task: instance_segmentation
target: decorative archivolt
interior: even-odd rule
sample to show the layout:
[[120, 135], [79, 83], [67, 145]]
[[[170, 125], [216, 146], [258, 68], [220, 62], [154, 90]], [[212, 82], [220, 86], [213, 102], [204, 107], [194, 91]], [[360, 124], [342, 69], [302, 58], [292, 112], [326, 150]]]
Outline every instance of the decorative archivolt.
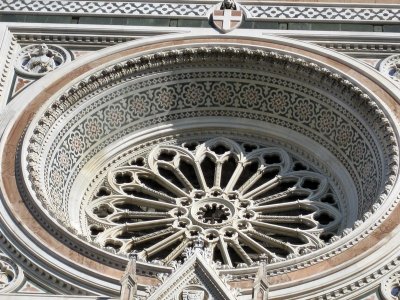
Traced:
[[[221, 108], [221, 112], [213, 111], [213, 116], [219, 116], [276, 122], [268, 114], [272, 111], [280, 126], [285, 126], [315, 140], [338, 157], [342, 156], [348, 170], [356, 174], [353, 179], [359, 175], [363, 182], [360, 194], [364, 193], [370, 198], [365, 200], [359, 212], [360, 220], [354, 223], [354, 228], [370, 217], [385, 200], [390, 191], [394, 176], [397, 172], [397, 146], [390, 123], [378, 106], [367, 94], [347, 80], [320, 66], [290, 56], [257, 50], [217, 47], [177, 50], [136, 58], [94, 74], [72, 88], [52, 104], [41, 118], [38, 126], [28, 133], [29, 142], [26, 168], [30, 173], [29, 179], [38, 199], [53, 217], [69, 228], [68, 194], [76, 176], [90, 159], [104, 147], [132, 132], [164, 122], [174, 121], [173, 117], [182, 118], [209, 116], [209, 106]], [[283, 77], [288, 68], [297, 76], [304, 75], [305, 80], [315, 80], [317, 87], [329, 87], [327, 93], [351, 107], [352, 111], [345, 111], [336, 103], [327, 102], [330, 107], [321, 107], [320, 100], [326, 101], [324, 97], [308, 87], [274, 76], [269, 77], [243, 72], [232, 72], [218, 71], [217, 77], [209, 74], [208, 78], [217, 78], [216, 82], [208, 85], [195, 77], [204, 73], [192, 72], [189, 80], [185, 71], [175, 74], [173, 80], [181, 81], [182, 85], [169, 85], [167, 75], [153, 76], [162, 83], [161, 87], [152, 86], [146, 91], [140, 92], [148, 82], [133, 81], [123, 87], [129, 75], [171, 65], [204, 62], [213, 59], [221, 65], [236, 63], [239, 59], [251, 65], [278, 66], [273, 70]], [[123, 238], [115, 238], [130, 223], [114, 225], [115, 220], [108, 220], [88, 211], [94, 241], [121, 254], [130, 250]], [[83, 116], [83, 111], [77, 112], [72, 125], [54, 130], [56, 121], [67, 115], [69, 109], [91, 101], [92, 93], [100, 94], [107, 89], [111, 91], [98, 98], [100, 103], [93, 103], [87, 110], [91, 115]], [[143, 173], [154, 181], [163, 183], [164, 175], [156, 173], [151, 168], [147, 156], [142, 158], [145, 164], [132, 173], [140, 179], [136, 184], [143, 185]], [[226, 219], [238, 208], [231, 201], [220, 203], [221, 208], [212, 206], [220, 200], [212, 202], [196, 208], [200, 214], [207, 215], [209, 210], [227, 211]], [[120, 191], [121, 184], [114, 184], [112, 175], [102, 188], [102, 193], [114, 193], [110, 198], [126, 200], [126, 193]], [[251, 85], [245, 86], [233, 96], [229, 93], [249, 78], [255, 82], [279, 84], [279, 89], [261, 89], [257, 86], [250, 91]], [[271, 251], [279, 260], [312, 251], [311, 243], [303, 249], [294, 245], [293, 252], [284, 252], [286, 248], [279, 249], [284, 255]], [[337, 240], [334, 230], [326, 230], [326, 234], [313, 232], [312, 237], [316, 236], [315, 246], [321, 241]], [[298, 88], [309, 96], [294, 99], [292, 92], [279, 91], [283, 85], [292, 91]], [[203, 231], [207, 224], [201, 224], [197, 214], [191, 214], [192, 218], [188, 218], [192, 225], [201, 227]], [[162, 113], [169, 112], [167, 116], [157, 116], [149, 121], [139, 123], [155, 111]], [[53, 141], [51, 134], [59, 130], [60, 134], [55, 137], [59, 146], [64, 142], [63, 148], [46, 144]], [[294, 126], [285, 120], [288, 108], [293, 111]], [[335, 205], [337, 195], [329, 190], [327, 200]], [[168, 235], [174, 225], [164, 223], [164, 234]], [[46, 166], [45, 181], [36, 176]], [[193, 108], [190, 114], [177, 110], [185, 106]], [[343, 237], [351, 232], [349, 228], [337, 233]], [[108, 86], [121, 83], [121, 89], [109, 89]], [[367, 138], [359, 139], [355, 136], [367, 131]], [[204, 91], [212, 98], [209, 102], [204, 100]], [[145, 93], [153, 95], [154, 103], [145, 97]], [[103, 113], [108, 122], [101, 122], [102, 118], [95, 118]], [[98, 110], [96, 105], [105, 103], [104, 110]], [[107, 203], [113, 213], [116, 204]], [[334, 255], [343, 249], [328, 250]], [[169, 211], [153, 211], [148, 213], [168, 213]], [[241, 109], [244, 102], [247, 108], [246, 113]], [[51, 149], [49, 153], [41, 152], [44, 148]], [[327, 215], [336, 222], [335, 214]], [[384, 170], [379, 166], [385, 158]], [[181, 92], [175, 91], [179, 86], [184, 88]], [[186, 154], [179, 154], [184, 162]], [[179, 216], [173, 215], [170, 219], [176, 220]], [[317, 99], [316, 103], [311, 103], [312, 97]], [[89, 125], [101, 121], [99, 126]], [[160, 222], [166, 221], [157, 214]], [[336, 114], [335, 108], [340, 108], [340, 113]], [[271, 107], [261, 106], [267, 102]], [[150, 261], [157, 260], [154, 254]], [[239, 76], [241, 80], [230, 80]], [[319, 108], [311, 111], [310, 106]], [[210, 193], [203, 197], [212, 198]], [[207, 69], [202, 72], [212, 74]], [[323, 211], [320, 206], [315, 211]], [[351, 99], [351, 104], [347, 103], [347, 99]], [[320, 118], [324, 126], [319, 125]], [[311, 222], [314, 217], [307, 217]], [[349, 121], [355, 124], [344, 124]], [[358, 121], [360, 115], [363, 122]], [[130, 88], [136, 93], [131, 94]]]
[[[234, 218], [231, 216], [235, 216], [238, 215], [237, 211], [235, 210], [241, 209], [236, 207], [236, 203], [232, 201], [229, 199], [222, 198], [217, 195], [217, 196], [216, 196], [208, 194], [204, 195], [211, 199], [211, 201], [208, 200], [210, 199], [203, 199], [206, 201], [202, 202], [198, 201], [197, 202], [199, 205], [194, 210], [193, 208], [193, 212], [197, 212], [189, 215], [189, 213], [192, 213], [191, 209], [188, 213], [188, 214], [189, 218], [187, 218], [193, 225], [196, 221], [197, 223], [196, 227], [197, 226], [201, 228], [199, 231], [203, 231], [203, 232], [211, 229], [215, 229], [220, 235], [219, 231], [225, 227], [221, 225], [226, 223], [230, 222], [230, 218]], [[97, 215], [90, 221], [94, 223], [90, 223], [97, 226], [98, 231], [102, 231], [102, 225], [104, 225], [104, 232], [109, 229], [113, 227], [116, 227], [114, 223], [115, 220], [106, 220], [106, 222], [101, 223], [102, 218]], [[145, 164], [141, 167], [144, 169], [148, 172], [149, 176], [149, 178], [153, 178], [153, 179], [154, 181], [156, 177], [161, 182], [163, 181], [160, 178], [166, 178], [165, 176], [160, 174], [156, 172], [158, 168], [154, 170], [149, 167], [151, 163], [146, 159], [148, 159], [148, 155], [144, 155], [144, 160], [143, 160]], [[106, 194], [108, 190], [109, 191], [114, 192], [113, 188], [118, 187], [120, 188], [125, 184], [116, 184], [112, 181], [105, 183], [103, 188], [103, 190]], [[28, 134], [28, 138], [34, 137], [31, 140], [35, 142], [38, 141], [33, 139], [35, 138], [42, 137], [39, 135], [43, 134], [44, 138], [46, 138], [45, 134], [47, 129], [48, 128], [44, 127], [50, 124], [49, 122], [44, 124], [44, 126], [39, 129], [43, 129], [44, 130], [35, 132], [34, 136]], [[290, 166], [286, 174], [281, 169], [279, 170], [283, 173], [277, 175], [282, 176], [289, 176], [294, 175], [290, 173], [293, 172], [300, 172], [301, 170], [295, 171]], [[172, 164], [171, 171], [169, 171], [176, 175], [178, 171], [174, 171], [177, 169], [172, 169], [175, 166], [173, 161], [172, 163], [167, 161], [164, 165], [167, 170]], [[299, 182], [305, 176], [307, 171], [308, 172], [315, 173], [315, 170], [311, 170], [307, 169], [309, 170], [302, 170], [302, 175], [298, 177]], [[68, 104], [68, 102], [66, 101], [62, 103], [55, 103], [58, 104], [56, 106], [49, 108], [49, 110], [53, 109], [57, 110], [62, 108], [61, 105], [59, 104]], [[43, 200], [44, 199], [48, 196], [47, 191], [43, 191], [43, 193], [38, 193], [38, 195], [39, 201], [41, 199], [39, 196], [45, 195], [44, 196]], [[108, 246], [109, 247], [113, 247], [112, 243], [115, 240], [111, 234], [111, 238], [106, 242], [110, 242]], [[44, 118], [51, 121], [53, 117], [53, 112], [49, 112], [51, 113]], [[371, 110], [378, 109], [377, 107], [372, 105], [373, 101], [368, 103], [368, 106], [369, 104]], [[138, 185], [147, 187], [148, 186], [141, 181], [138, 174], [138, 178], [139, 182]], [[124, 202], [125, 200], [126, 202], [126, 198], [129, 198], [120, 191], [120, 195]], [[45, 145], [35, 145], [39, 147], [37, 148], [31, 147], [32, 151], [36, 153], [34, 150], [37, 149], [41, 150], [39, 146], [48, 147]], [[336, 195], [330, 191], [326, 193], [333, 198], [335, 200]], [[100, 235], [102, 234], [101, 232], [96, 235], [96, 234], [93, 235], [97, 237], [93, 239], [100, 241]], [[36, 191], [42, 188], [41, 182], [35, 187], [39, 187], [38, 188], [34, 190]], [[340, 213], [340, 209], [333, 205], [331, 206], [335, 208], [332, 211], [335, 212], [335, 209]], [[377, 118], [376, 123], [380, 123], [380, 120], [384, 120], [378, 118], [379, 114], [376, 114]], [[274, 254], [280, 258], [279, 253], [277, 253], [273, 251], [270, 251]], [[317, 236], [318, 239], [321, 239], [321, 235], [319, 236], [315, 233], [316, 234], [312, 234], [312, 236]], [[395, 163], [390, 163], [389, 165], [388, 163], [388, 168], [395, 165]], [[310, 221], [316, 221], [312, 218], [308, 217], [306, 219]], [[379, 203], [380, 205], [385, 199], [385, 198], [381, 198]], [[115, 185], [112, 187], [107, 185], [111, 182]], [[244, 245], [244, 242], [240, 241], [240, 237], [237, 237], [238, 241]], [[317, 213], [319, 209], [320, 211], [325, 208], [317, 207]], [[391, 136], [392, 135], [388, 134], [388, 141], [390, 140]], [[386, 182], [382, 180], [382, 188], [384, 187], [383, 186]], [[109, 228], [106, 228], [106, 225], [110, 223], [111, 224]], [[182, 154], [178, 154], [182, 156], [186, 158], [185, 153]], [[152, 164], [155, 166], [162, 165], [160, 164], [154, 163], [156, 164]], [[337, 251], [341, 251], [338, 247], [334, 250]], [[94, 132], [92, 136], [96, 136], [97, 132]], [[226, 162], [224, 161], [219, 162], [223, 165]], [[282, 164], [281, 168], [283, 169], [286, 165]], [[157, 258], [151, 257], [150, 256], [150, 260], [156, 259]], [[128, 182], [124, 185], [129, 186], [130, 182]], [[123, 225], [128, 226], [129, 226], [129, 222], [125, 222], [128, 223]], [[32, 162], [37, 162], [37, 160], [32, 159]], [[173, 149], [172, 145], [169, 149], [167, 146], [168, 149], [173, 150]], [[251, 223], [248, 221], [245, 217], [245, 222]], [[327, 129], [331, 128], [333, 127], [326, 126]], [[270, 225], [269, 221], [264, 223]], [[207, 224], [213, 222], [218, 224]], [[207, 245], [211, 244], [206, 240]], [[299, 184], [297, 185], [301, 187], [301, 183], [297, 183]], [[298, 261], [304, 262], [300, 258]], [[244, 146], [240, 144], [239, 147], [244, 147]], [[184, 217], [179, 216], [180, 220]], [[114, 203], [113, 205], [110, 205], [111, 208], [113, 208]], [[331, 216], [333, 215], [329, 216], [335, 220], [337, 220]], [[175, 216], [175, 219], [178, 219], [178, 216]], [[318, 224], [318, 227], [319, 225], [322, 229], [322, 225]], [[167, 186], [167, 191], [168, 189], [171, 186]], [[193, 150], [189, 152], [193, 154]], [[108, 196], [104, 195], [103, 197], [105, 198]], [[201, 221], [203, 220], [208, 220], [205, 222]], [[335, 229], [332, 229], [333, 233], [334, 233]], [[225, 260], [221, 262], [225, 264]], [[138, 171], [140, 166], [139, 165], [137, 169]], [[34, 169], [32, 173], [33, 175], [35, 170]], [[389, 192], [385, 190], [386, 194]], [[34, 180], [31, 181], [35, 184]], [[188, 180], [189, 184], [190, 183], [192, 182]], [[300, 104], [303, 102], [297, 102]], [[187, 161], [191, 161], [188, 158]], [[323, 175], [321, 179], [324, 179]], [[116, 178], [114, 177], [110, 177], [114, 179]], [[319, 192], [319, 190], [315, 192], [315, 193]], [[48, 197], [49, 200], [52, 197]], [[134, 217], [138, 218], [138, 215]], [[237, 220], [233, 220], [232, 223]], [[287, 234], [286, 230], [284, 234]], [[122, 240], [122, 243], [126, 242]], [[104, 247], [105, 245], [106, 241], [103, 245]], [[228, 225], [235, 228], [234, 226]], [[178, 165], [178, 170], [179, 168], [179, 163]], [[117, 250], [121, 252], [122, 254], [121, 250]], [[251, 188], [248, 189], [251, 191]], [[216, 226], [211, 226], [211, 225], [215, 225]], [[71, 95], [73, 94], [71, 91]], [[181, 148], [180, 146], [177, 148]], [[137, 172], [135, 173], [133, 174], [137, 174]], [[391, 173], [392, 175], [395, 173]], [[180, 189], [184, 191], [182, 188]], [[154, 220], [156, 219], [152, 219], [150, 220]], [[168, 101], [168, 98], [164, 98], [167, 99]], [[56, 107], [59, 105], [61, 106]], [[94, 225], [93, 228], [95, 229]], [[384, 131], [384, 129], [381, 130]], [[238, 161], [240, 161], [239, 158]], [[214, 164], [216, 164], [215, 161]], [[152, 171], [152, 173], [149, 172]], [[216, 204], [216, 206], [213, 205]], [[277, 225], [280, 226], [280, 224]], [[312, 230], [314, 230], [313, 227]], [[382, 178], [385, 179], [387, 178]], [[147, 211], [150, 212], [152, 211]], [[179, 214], [181, 213], [180, 211]], [[122, 224], [117, 224], [120, 225]], [[239, 232], [238, 235], [239, 236]]]
[[[385, 139], [381, 144], [384, 154], [390, 156], [387, 170], [381, 170], [379, 155], [375, 145], [367, 145], [373, 138], [367, 137], [361, 142], [358, 129], [354, 129], [348, 120], [354, 120], [350, 113], [345, 112], [346, 116], [337, 116], [335, 112], [321, 108], [318, 115], [313, 110], [315, 105], [309, 99], [297, 98], [292, 109], [296, 111], [293, 116], [297, 124], [302, 123], [304, 127], [295, 127], [303, 134], [310, 134], [336, 155], [345, 156], [343, 163], [354, 178], [360, 178], [357, 188], [361, 202], [360, 216], [368, 210], [375, 198], [379, 185], [388, 184], [385, 193], [390, 192], [390, 186], [393, 182], [393, 175], [384, 182], [390, 174], [397, 172], [397, 156], [391, 156], [398, 151], [390, 124], [384, 114], [368, 96], [350, 82], [322, 67], [290, 56], [258, 50], [218, 47], [175, 50], [136, 58], [94, 74], [65, 93], [49, 107], [30, 139], [27, 169], [32, 170], [31, 182], [37, 197], [57, 219], [69, 226], [66, 216], [66, 206], [68, 202], [64, 199], [78, 171], [71, 173], [71, 168], [81, 168], [83, 164], [75, 165], [85, 152], [85, 163], [89, 158], [87, 152], [92, 146], [100, 147], [104, 145], [95, 145], [95, 141], [103, 140], [105, 134], [122, 136], [124, 132], [141, 129], [135, 122], [139, 119], [149, 115], [148, 109], [152, 106], [152, 112], [172, 111], [184, 105], [193, 107], [204, 105], [198, 99], [205, 99], [200, 82], [190, 85], [181, 93], [177, 93], [171, 85], [149, 91], [158, 99], [156, 103], [149, 103], [143, 94], [137, 95], [128, 104], [133, 106], [126, 109], [118, 106], [127, 102], [113, 103], [103, 111], [108, 120], [106, 124], [91, 126], [82, 123], [95, 123], [99, 120], [95, 115], [86, 119], [81, 119], [79, 123], [72, 121], [71, 126], [84, 126], [73, 131], [65, 129], [70, 135], [55, 137], [59, 143], [59, 137], [65, 139], [61, 147], [49, 147], [57, 153], [49, 153], [46, 164], [40, 164], [36, 158], [43, 157], [39, 150], [44, 146], [40, 143], [54, 122], [72, 105], [87, 95], [109, 84], [131, 75], [151, 68], [164, 67], [173, 64], [182, 64], [208, 61], [212, 59], [222, 63], [230, 63], [244, 60], [255, 69], [262, 62], [266, 64], [273, 62], [275, 67], [290, 68], [294, 74], [307, 74], [307, 80], [315, 80], [319, 85], [336, 87], [352, 101], [366, 118], [375, 120], [371, 126], [383, 128]], [[289, 115], [284, 112], [291, 106], [292, 97], [283, 91], [275, 94], [273, 89], [266, 97], [271, 97], [273, 101], [259, 101], [266, 89], [243, 90], [243, 96], [236, 102], [230, 92], [238, 83], [222, 82], [211, 86], [212, 101], [221, 107], [232, 108], [242, 107], [244, 99], [247, 106], [254, 106], [255, 111], [265, 113], [274, 112], [274, 116], [279, 116], [279, 124], [283, 126], [294, 126], [286, 122], [282, 123], [282, 119]], [[292, 82], [251, 74], [232, 74], [230, 76], [251, 76], [246, 78], [259, 79], [263, 82], [271, 79], [271, 83], [288, 84], [291, 88], [298, 87]], [[45, 176], [47, 182], [43, 183], [34, 173], [45, 165], [51, 166]], [[111, 95], [104, 96], [104, 101], [119, 100], [118, 95]], [[251, 114], [251, 118], [267, 118], [271, 123], [273, 118]], [[148, 83], [138, 83], [131, 86], [136, 90]], [[321, 99], [322, 96], [307, 88], [307, 92]], [[311, 133], [303, 129], [309, 125], [313, 127]], [[242, 112], [235, 112], [234, 117], [242, 117]], [[126, 124], [136, 124], [131, 128], [123, 127]], [[270, 107], [264, 107], [259, 103], [269, 103]], [[195, 108], [196, 113], [201, 114], [203, 110]], [[183, 99], [179, 95], [192, 95]], [[49, 204], [47, 195], [53, 200]], [[371, 131], [367, 131], [361, 130], [369, 135]], [[360, 126], [357, 120], [354, 126]], [[313, 135], [319, 131], [319, 136]], [[124, 91], [118, 90], [119, 95]], [[313, 120], [317, 117], [322, 120]], [[305, 87], [300, 88], [305, 91]]]
[[326, 177], [313, 171], [303, 163], [296, 161], [283, 149], [238, 143], [226, 138], [216, 138], [207, 141], [186, 143], [181, 146], [167, 145], [158, 146], [145, 156], [135, 157], [129, 166], [119, 167], [110, 171], [104, 185], [100, 187], [95, 198], [86, 208], [91, 237], [103, 246], [112, 248], [119, 253], [139, 252], [139, 259], [167, 264], [180, 257], [185, 249], [192, 245], [194, 239], [201, 237], [212, 252], [214, 260], [227, 267], [242, 265], [252, 265], [258, 261], [260, 254], [266, 254], [273, 263], [311, 252], [324, 246], [336, 232], [342, 218], [336, 199]]

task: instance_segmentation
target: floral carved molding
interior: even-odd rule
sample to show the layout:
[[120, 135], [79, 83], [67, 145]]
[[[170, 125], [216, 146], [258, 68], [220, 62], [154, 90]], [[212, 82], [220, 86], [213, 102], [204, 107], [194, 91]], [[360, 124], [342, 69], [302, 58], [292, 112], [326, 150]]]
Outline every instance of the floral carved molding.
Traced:
[[[379, 146], [387, 167], [378, 158], [370, 171], [361, 168], [354, 173], [375, 172], [376, 176], [369, 176], [364, 181], [360, 180], [359, 192], [372, 184], [370, 180], [378, 178], [379, 182], [373, 184], [383, 192], [361, 200], [365, 202], [361, 206], [359, 218], [352, 227], [334, 234], [331, 241], [333, 243], [348, 235], [379, 209], [390, 193], [398, 171], [398, 152], [396, 138], [390, 122], [384, 113], [369, 95], [339, 74], [334, 73], [329, 69], [303, 59], [268, 51], [228, 47], [203, 47], [161, 52], [131, 59], [97, 72], [74, 86], [49, 105], [47, 110], [39, 120], [25, 144], [27, 156], [26, 165], [30, 175], [30, 185], [35, 193], [38, 207], [43, 206], [59, 222], [76, 234], [68, 220], [62, 217], [65, 213], [62, 197], [53, 194], [49, 195], [49, 191], [56, 185], [68, 187], [62, 174], [55, 174], [50, 164], [46, 172], [47, 184], [38, 176], [42, 167], [41, 162], [49, 158], [43, 157], [42, 148], [46, 147], [47, 137], [52, 134], [53, 127], [65, 114], [94, 93], [99, 93], [115, 85], [127, 83], [129, 79], [152, 70], [172, 69], [187, 65], [196, 66], [205, 64], [210, 59], [220, 64], [235, 64], [245, 61], [250, 68], [257, 70], [257, 65], [274, 65], [281, 70], [279, 74], [290, 72], [304, 76], [311, 82], [332, 87], [332, 92], [352, 100], [362, 111], [381, 142]], [[121, 129], [128, 116], [118, 113], [122, 109], [114, 102], [104, 110], [104, 115], [108, 122], [107, 129], [97, 125], [99, 118], [93, 115], [83, 122], [81, 132], [76, 131], [65, 137], [70, 155], [60, 148], [50, 147], [55, 161], [64, 165], [68, 171], [69, 166], [74, 166], [76, 172], [71, 175], [76, 177], [83, 166], [103, 145], [98, 144], [92, 147], [104, 134], [115, 130], [115, 136], [104, 142], [103, 146], [125, 135], [130, 129]], [[195, 208], [185, 208], [192, 216], [190, 220], [194, 226], [210, 227], [203, 220], [222, 223], [234, 216], [246, 214], [232, 201], [214, 196], [208, 191], [202, 191], [205, 193]], [[182, 85], [186, 100], [199, 106], [207, 104], [201, 102], [205, 94], [210, 93], [216, 101], [226, 107], [230, 105], [240, 107], [240, 102], [230, 103], [234, 89], [229, 82], [215, 82], [210, 87], [193, 84]], [[342, 157], [351, 157], [348, 161], [354, 162], [355, 157], [365, 154], [365, 149], [350, 149], [347, 144], [355, 138], [354, 130], [346, 130], [347, 126], [344, 122], [339, 133], [330, 136], [335, 136], [338, 151], [342, 151]], [[368, 235], [369, 227], [336, 250], [287, 268], [281, 268], [273, 271], [279, 273], [320, 261], [336, 254]], [[158, 100], [157, 109], [171, 111], [174, 107], [175, 91], [170, 87], [151, 90]], [[313, 105], [306, 99], [300, 99], [296, 105], [297, 117], [294, 113], [292, 117], [308, 126], [314, 126], [308, 107]], [[138, 93], [130, 103], [137, 117], [142, 118], [148, 115], [153, 104], [147, 105], [143, 94]], [[258, 87], [245, 86], [246, 103], [253, 105], [256, 111], [261, 91]], [[271, 89], [274, 94], [276, 115], [284, 114], [286, 97], [284, 92]], [[319, 126], [320, 130], [329, 130], [329, 124], [338, 120], [332, 113], [322, 111], [320, 115], [325, 126]], [[161, 116], [156, 119], [143, 122], [143, 127], [173, 118], [173, 113], [167, 116]], [[96, 214], [93, 206], [89, 216], [99, 224], [106, 221], [98, 217], [103, 213], [99, 207]], [[106, 231], [111, 227], [106, 224], [100, 247], [106, 248]], [[297, 255], [308, 255], [308, 250], [295, 250], [289, 247]], [[340, 219], [336, 209], [332, 207], [330, 216], [336, 219]], [[136, 171], [124, 170], [135, 178], [139, 171], [138, 166]], [[150, 213], [151, 217], [158, 220], [162, 213]], [[175, 219], [174, 208], [170, 207], [169, 215]], [[85, 153], [85, 159], [78, 163], [77, 158]], [[182, 204], [182, 211], [175, 210], [176, 214], [186, 213]], [[247, 79], [255, 79], [255, 74], [249, 74]], [[233, 116], [244, 117], [237, 112], [232, 112]], [[208, 113], [204, 110], [199, 111], [199, 115]], [[371, 143], [369, 149], [377, 147]], [[271, 260], [276, 255], [271, 252]], [[320, 248], [317, 242], [313, 247]], [[328, 132], [319, 134], [329, 136]], [[353, 124], [358, 124], [356, 120], [352, 120]], [[115, 208], [112, 203], [110, 211]], [[48, 199], [59, 199], [53, 202]], [[60, 134], [58, 142], [62, 142]], [[372, 154], [376, 150], [368, 150]], [[282, 80], [274, 82], [281, 84]], [[213, 198], [214, 202], [206, 200]], [[81, 236], [86, 235], [78, 231]], [[302, 176], [308, 177], [305, 172]], [[73, 177], [67, 179], [73, 181]]]

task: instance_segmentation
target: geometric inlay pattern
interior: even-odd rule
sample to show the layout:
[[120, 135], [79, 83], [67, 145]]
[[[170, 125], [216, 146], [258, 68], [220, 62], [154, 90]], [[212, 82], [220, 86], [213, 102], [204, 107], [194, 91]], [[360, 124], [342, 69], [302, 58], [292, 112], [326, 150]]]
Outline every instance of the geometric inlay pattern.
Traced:
[[[149, 126], [149, 121], [144, 122], [142, 118], [168, 111], [168, 116], [159, 119], [153, 118], [155, 124], [176, 119], [188, 117], [188, 109], [192, 110], [191, 118], [210, 114], [209, 108], [213, 109], [212, 115], [217, 115], [217, 108], [221, 110], [220, 116], [243, 117], [252, 119], [261, 118], [254, 114], [265, 112], [269, 114], [266, 121], [299, 130], [310, 127], [320, 132], [322, 137], [330, 139], [330, 143], [341, 151], [331, 150], [339, 157], [343, 155], [351, 157], [351, 161], [344, 158], [343, 163], [347, 168], [348, 163], [356, 165], [355, 169], [360, 175], [351, 174], [354, 179], [360, 179], [360, 184], [355, 182], [359, 195], [365, 194], [369, 199], [373, 198], [380, 176], [376, 167], [378, 152], [370, 142], [369, 133], [363, 129], [355, 130], [360, 125], [357, 120], [342, 117], [338, 106], [336, 111], [331, 109], [331, 100], [316, 92], [288, 81], [265, 76], [224, 72], [201, 72], [181, 73], [177, 72], [173, 75], [164, 75], [159, 77], [160, 82], [148, 89], [148, 81], [140, 81], [100, 98], [98, 103], [90, 106], [89, 115], [83, 119], [84, 111], [79, 115], [80, 121], [72, 120], [66, 125], [73, 130], [66, 130], [56, 136], [54, 143], [58, 145], [54, 154], [48, 156], [48, 167], [50, 176], [46, 178], [55, 208], [61, 215], [65, 215], [62, 211], [67, 203], [62, 203], [63, 195], [69, 188], [72, 179], [67, 183], [68, 177], [75, 174], [69, 170], [83, 157], [88, 158], [87, 150], [93, 147], [100, 149], [111, 142], [102, 140], [103, 135], [122, 134], [142, 128], [139, 126]], [[248, 111], [245, 116], [235, 114], [231, 108], [240, 109], [245, 107]], [[305, 127], [293, 125], [291, 118]], [[253, 85], [247, 82], [248, 78], [253, 79]], [[174, 84], [173, 80], [179, 81], [179, 85]], [[367, 198], [360, 197], [368, 204]], [[183, 108], [186, 112], [179, 113]], [[319, 115], [313, 112], [320, 111]], [[349, 171], [354, 172], [350, 166]]]
[[[0, 11], [5, 12], [16, 12], [14, 11], [29, 13], [60, 14], [110, 15], [158, 16], [193, 17], [206, 18], [209, 11], [213, 8], [214, 4], [204, 3], [195, 3], [191, 4], [179, 3], [154, 3], [138, 2], [116, 1], [73, 1], [51, 0], [46, 1], [14, 0], [4, 0], [0, 2]], [[306, 5], [247, 5], [241, 6], [245, 12], [247, 18], [251, 19], [272, 20], [270, 19], [283, 20], [287, 19], [304, 20], [321, 20], [337, 22], [347, 21], [354, 22], [400, 22], [400, 9], [388, 7], [381, 8], [364, 6], [365, 7], [344, 7], [332, 5], [328, 6]]]
[[252, 18], [269, 19], [276, 19], [280, 20], [285, 19], [308, 20], [319, 20], [342, 21], [358, 21], [356, 22], [371, 21], [398, 22], [400, 19], [400, 9], [386, 8], [358, 7], [322, 6], [318, 7], [312, 6], [294, 6], [278, 5], [280, 6], [272, 5], [265, 6], [253, 5], [244, 5], [243, 7], [247, 9]]
[[96, 14], [111, 14], [116, 15], [120, 14], [127, 15], [150, 15], [155, 16], [159, 15], [178, 16], [188, 16], [192, 17], [205, 15], [213, 6], [212, 4], [185, 4], [163, 3], [148, 3], [109, 1], [105, 2], [99, 1], [38, 1], [21, 0], [17, 1], [11, 0], [6, 0], [0, 2], [0, 11], [9, 12], [13, 11], [24, 12], [34, 12], [58, 14], [63, 13]]

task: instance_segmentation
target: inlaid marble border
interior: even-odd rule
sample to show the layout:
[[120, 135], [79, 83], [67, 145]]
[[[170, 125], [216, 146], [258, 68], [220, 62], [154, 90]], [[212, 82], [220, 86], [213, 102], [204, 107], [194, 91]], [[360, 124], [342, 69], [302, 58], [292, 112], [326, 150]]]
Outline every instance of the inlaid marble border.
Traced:
[[[59, 15], [66, 14], [70, 15], [103, 16], [111, 15], [124, 17], [137, 16], [162, 18], [166, 16], [170, 17], [187, 18], [207, 18], [214, 5], [206, 2], [188, 3], [175, 2], [153, 3], [149, 2], [93, 1], [79, 1], [57, 0], [40, 1], [22, 0], [3, 0], [0, 4], [0, 12], [7, 13], [17, 13], [53, 15]], [[319, 5], [296, 5], [286, 4], [282, 5], [264, 4], [256, 5], [243, 3], [242, 7], [245, 12], [247, 19], [271, 21], [274, 20], [284, 21], [282, 20], [299, 22], [300, 21], [348, 22], [367, 23], [396, 23], [400, 21], [400, 7], [397, 5], [389, 5], [377, 7], [370, 5], [340, 5], [335, 4]]]

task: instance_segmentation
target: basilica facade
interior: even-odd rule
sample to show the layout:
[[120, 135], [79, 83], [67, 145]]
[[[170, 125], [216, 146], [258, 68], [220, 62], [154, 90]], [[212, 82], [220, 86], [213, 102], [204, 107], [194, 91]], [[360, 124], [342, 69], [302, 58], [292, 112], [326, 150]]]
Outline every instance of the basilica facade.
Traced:
[[157, 1], [3, 0], [0, 8], [0, 299], [131, 299], [328, 300], [400, 300], [400, 189], [399, 166], [400, 94], [400, 5], [390, 0], [358, 3], [262, 1]]

